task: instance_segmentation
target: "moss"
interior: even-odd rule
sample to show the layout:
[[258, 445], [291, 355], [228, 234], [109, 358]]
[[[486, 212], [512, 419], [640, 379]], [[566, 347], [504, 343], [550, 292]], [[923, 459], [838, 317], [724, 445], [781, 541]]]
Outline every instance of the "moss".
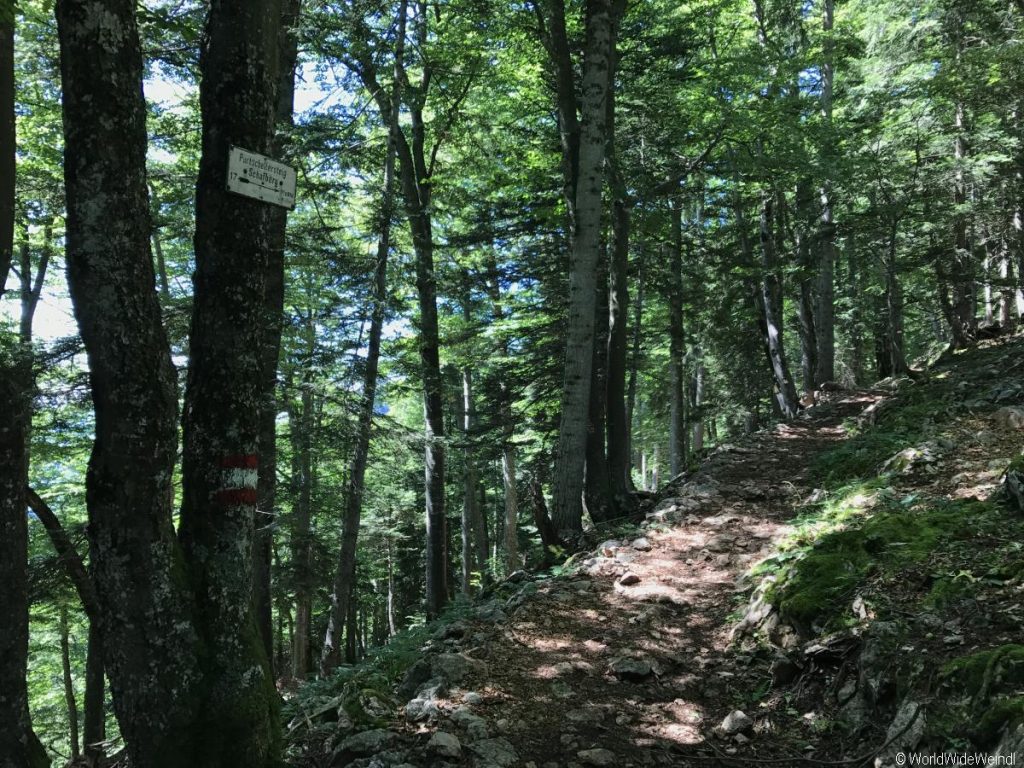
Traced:
[[972, 592], [971, 584], [968, 580], [951, 577], [942, 577], [936, 580], [928, 594], [923, 601], [926, 606], [932, 608], [944, 608], [956, 604]]
[[865, 578], [878, 569], [891, 570], [923, 561], [945, 540], [970, 534], [978, 516], [973, 504], [951, 503], [920, 510], [905, 510], [890, 503], [887, 508], [866, 519], [860, 527], [840, 530], [822, 536], [806, 554], [787, 568], [768, 598], [778, 606], [782, 619], [799, 627], [833, 626], [838, 623], [858, 586]]
[[944, 689], [951, 694], [947, 699], [948, 706], [938, 719], [946, 733], [967, 733], [976, 744], [986, 747], [994, 743], [1005, 725], [1024, 721], [1024, 698], [1018, 694], [1024, 684], [1024, 645], [1009, 644], [952, 660], [941, 668], [940, 677]]

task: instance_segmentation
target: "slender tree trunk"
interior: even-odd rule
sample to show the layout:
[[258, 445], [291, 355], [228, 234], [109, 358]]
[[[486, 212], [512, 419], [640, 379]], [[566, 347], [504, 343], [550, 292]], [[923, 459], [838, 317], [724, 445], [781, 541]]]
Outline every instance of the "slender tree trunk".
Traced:
[[614, 83], [618, 57], [616, 52], [617, 26], [613, 22], [609, 74], [609, 87], [607, 100], [608, 164], [608, 179], [612, 194], [612, 246], [609, 262], [608, 311], [607, 375], [605, 384], [607, 427], [607, 461], [610, 488], [618, 515], [632, 511], [634, 490], [631, 474], [630, 427], [627, 414], [626, 395], [628, 334], [627, 321], [629, 310], [628, 275], [632, 207], [633, 202], [630, 198], [620, 171], [615, 141], [616, 108]]
[[796, 415], [798, 407], [796, 392], [789, 370], [784, 350], [782, 312], [782, 281], [775, 250], [772, 229], [772, 194], [765, 192], [762, 198], [760, 221], [760, 239], [762, 259], [762, 269], [761, 308], [763, 313], [765, 338], [774, 382], [774, 393], [776, 402], [783, 417], [792, 418]]
[[606, 76], [611, 62], [614, 20], [611, 0], [587, 0], [586, 39], [580, 107], [581, 121], [578, 158], [574, 187], [575, 215], [569, 283], [569, 306], [564, 363], [565, 367], [561, 398], [561, 417], [555, 462], [552, 521], [557, 531], [582, 531], [582, 502], [588, 419], [593, 360], [597, 262], [599, 257], [606, 134], [605, 129], [609, 84]]
[[616, 518], [619, 514], [616, 506], [606, 454], [606, 405], [608, 334], [608, 284], [607, 259], [603, 255], [600, 260], [596, 287], [593, 362], [591, 372], [590, 400], [588, 406], [588, 430], [586, 448], [585, 479], [585, 498], [587, 512], [595, 523], [608, 521]]
[[[25, 489], [28, 473], [28, 436], [31, 423], [31, 352], [21, 339], [4, 334], [0, 339], [0, 419], [0, 624], [4, 629], [0, 634], [0, 764], [5, 768], [31, 768], [50, 764], [45, 752], [32, 730], [29, 713], [26, 680], [28, 652], [29, 609], [27, 563], [28, 540]], [[0, 6], [0, 301], [3, 295], [14, 253], [15, 187], [14, 36], [14, 5], [8, 3]]]
[[69, 738], [72, 760], [78, 760], [81, 755], [81, 748], [79, 736], [79, 724], [78, 709], [71, 671], [69, 633], [67, 610], [66, 606], [62, 605], [59, 608], [58, 627], [62, 665], [63, 686], [69, 726]]
[[[512, 573], [521, 567], [518, 542], [518, 495], [516, 481], [517, 449], [513, 441], [515, 429], [512, 392], [507, 380], [507, 375], [503, 370], [498, 385], [498, 406], [502, 428], [502, 457], [501, 466], [504, 501], [504, 554], [506, 573]], [[505, 317], [498, 269], [493, 246], [488, 249], [488, 270], [490, 274], [488, 285], [492, 306], [492, 311], [495, 323], [500, 325]], [[502, 339], [498, 348], [504, 365], [510, 355], [507, 341]]]
[[824, 0], [822, 28], [825, 34], [824, 57], [822, 64], [822, 79], [821, 106], [826, 129], [826, 143], [822, 154], [825, 159], [825, 178], [819, 190], [821, 210], [817, 242], [819, 250], [818, 265], [817, 300], [815, 306], [815, 324], [817, 351], [816, 368], [814, 377], [816, 386], [835, 379], [835, 322], [834, 275], [836, 259], [836, 229], [833, 212], [835, 203], [833, 187], [831, 183], [833, 148], [834, 139], [831, 134], [833, 119], [833, 93], [834, 71], [833, 46], [831, 36], [834, 25], [834, 0]]
[[265, 401], [264, 327], [268, 317], [267, 276], [270, 262], [272, 213], [268, 204], [230, 193], [225, 188], [226, 161], [231, 144], [267, 155], [272, 149], [279, 93], [278, 40], [281, 21], [281, 0], [211, 0], [200, 61], [202, 76], [199, 96], [203, 122], [202, 148], [196, 197], [194, 300], [183, 428], [183, 500], [178, 533], [188, 559], [197, 602], [203, 689], [199, 713], [189, 737], [204, 749], [199, 765], [244, 765], [256, 768], [277, 764], [280, 750], [279, 702], [254, 610], [254, 551], [261, 422]]
[[83, 715], [83, 732], [84, 752], [88, 766], [101, 766], [105, 754], [102, 745], [106, 738], [105, 681], [100, 635], [97, 621], [90, 617], [86, 663], [86, 673]]
[[811, 239], [812, 223], [810, 215], [812, 199], [809, 181], [805, 180], [797, 185], [795, 209], [797, 215], [796, 238], [797, 263], [800, 270], [798, 312], [801, 359], [802, 389], [809, 392], [817, 388], [817, 381], [819, 345], [816, 326], [816, 305], [815, 286], [821, 264], [819, 258], [816, 263], [812, 263]]
[[472, 533], [473, 559], [482, 584], [486, 581], [487, 565], [489, 558], [487, 528], [482, 506], [478, 494], [480, 490], [474, 445], [476, 424], [476, 412], [474, 399], [472, 370], [465, 369], [462, 374], [462, 385], [464, 420], [464, 436], [466, 443], [464, 486], [464, 506], [467, 510]]
[[634, 314], [626, 400], [627, 401], [626, 412], [628, 443], [627, 451], [632, 461], [633, 451], [633, 441], [634, 417], [637, 399], [637, 383], [640, 365], [642, 332], [643, 306], [644, 301], [646, 249], [641, 242], [637, 260], [637, 293], [633, 308]]
[[[326, 675], [339, 664], [341, 632], [352, 596], [352, 587], [355, 577], [358, 536], [363, 500], [378, 376], [382, 334], [387, 308], [387, 266], [391, 243], [391, 223], [394, 213], [395, 160], [394, 147], [389, 144], [385, 160], [383, 195], [379, 223], [379, 232], [374, 271], [371, 318], [355, 444], [349, 469], [345, 498], [345, 510], [342, 523], [342, 542], [338, 557], [331, 597], [331, 609], [321, 662], [321, 672]], [[389, 588], [389, 625], [394, 628], [390, 586]], [[389, 586], [391, 565], [390, 542], [388, 538]]]
[[703, 451], [704, 443], [704, 421], [703, 406], [705, 394], [705, 367], [700, 346], [696, 344], [694, 348], [695, 366], [693, 393], [692, 430], [692, 450], [698, 454]]
[[[261, 377], [262, 401], [260, 415], [260, 451], [257, 486], [256, 532], [254, 550], [254, 602], [257, 622], [268, 661], [273, 671], [273, 643], [271, 561], [276, 516], [277, 466], [277, 444], [276, 425], [279, 406], [276, 390], [284, 304], [284, 267], [287, 223], [287, 209], [274, 207], [270, 212], [269, 239], [265, 289], [265, 315], [261, 348]], [[293, 123], [295, 78], [298, 54], [296, 29], [302, 0], [282, 0], [282, 21], [278, 39], [279, 63], [279, 88], [276, 117], [278, 131], [272, 146], [275, 154], [280, 155], [286, 143], [283, 134]]]
[[[312, 669], [310, 646], [312, 623], [312, 595], [315, 585], [312, 570], [311, 515], [312, 473], [312, 442], [314, 401], [311, 381], [306, 377], [302, 385], [299, 407], [291, 422], [291, 437], [295, 471], [293, 481], [295, 488], [295, 505], [292, 518], [292, 565], [295, 587], [295, 631], [292, 652], [292, 675], [300, 680], [306, 677]], [[308, 349], [303, 364], [307, 371], [312, 367], [314, 336], [312, 313], [306, 330]]]
[[671, 242], [668, 255], [670, 280], [669, 287], [669, 367], [670, 409], [669, 442], [670, 473], [674, 477], [684, 470], [688, 450], [686, 430], [685, 377], [685, 344], [683, 314], [683, 272], [682, 217], [681, 206], [673, 201], [671, 209]]

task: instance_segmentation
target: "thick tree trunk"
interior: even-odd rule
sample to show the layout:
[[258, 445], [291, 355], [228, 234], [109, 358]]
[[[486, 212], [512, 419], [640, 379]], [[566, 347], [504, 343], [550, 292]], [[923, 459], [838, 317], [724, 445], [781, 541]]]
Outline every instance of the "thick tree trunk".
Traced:
[[482, 585], [486, 581], [487, 565], [489, 558], [489, 551], [487, 529], [479, 494], [480, 488], [475, 453], [476, 412], [474, 399], [472, 370], [466, 369], [462, 372], [463, 428], [466, 449], [464, 473], [464, 507], [471, 531], [471, 543], [474, 569]]
[[611, 63], [614, 19], [610, 0], [588, 0], [586, 7], [586, 41], [580, 104], [581, 126], [574, 188], [575, 214], [569, 282], [569, 308], [564, 363], [565, 367], [561, 398], [561, 417], [555, 462], [552, 520], [557, 530], [575, 532], [582, 531], [582, 496], [593, 357], [597, 262], [599, 257], [607, 114], [608, 70]]
[[229, 193], [224, 186], [230, 145], [265, 154], [271, 152], [278, 101], [278, 35], [281, 23], [281, 0], [212, 0], [201, 58], [200, 103], [203, 121], [202, 151], [196, 197], [194, 301], [183, 431], [183, 498], [179, 536], [188, 558], [196, 600], [204, 688], [199, 713], [190, 736], [205, 752], [195, 758], [198, 765], [245, 765], [255, 768], [277, 764], [280, 747], [279, 703], [253, 604], [255, 521], [261, 426], [264, 405], [264, 328], [268, 316], [267, 285], [271, 245], [271, 209], [268, 204]]
[[671, 227], [672, 237], [668, 255], [669, 267], [669, 390], [670, 409], [669, 442], [670, 474], [674, 477], [684, 471], [688, 450], [688, 441], [686, 431], [685, 343], [683, 315], [683, 272], [682, 217], [681, 206], [674, 201], [671, 208]]
[[[340, 644], [342, 631], [348, 611], [355, 576], [358, 536], [365, 485], [365, 475], [368, 461], [383, 328], [387, 307], [387, 267], [391, 241], [391, 223], [394, 213], [394, 193], [395, 159], [393, 146], [389, 145], [385, 161], [383, 196], [379, 222], [379, 233], [374, 271], [371, 318], [355, 444], [349, 469], [345, 498], [345, 508], [342, 524], [342, 537], [331, 597], [331, 609], [321, 662], [321, 672], [326, 675], [340, 663]], [[393, 614], [389, 592], [389, 623], [393, 627]], [[389, 573], [391, 567], [389, 539]]]
[[783, 307], [782, 280], [776, 255], [772, 229], [773, 218], [772, 195], [767, 192], [763, 194], [760, 217], [760, 240], [762, 260], [761, 308], [763, 315], [763, 326], [774, 385], [774, 396], [781, 415], [787, 419], [795, 416], [799, 407], [795, 387], [791, 378], [784, 350], [782, 313]]
[[[269, 244], [265, 284], [265, 315], [261, 348], [261, 376], [262, 402], [260, 416], [260, 453], [258, 470], [256, 528], [254, 551], [254, 604], [257, 622], [267, 658], [273, 669], [273, 638], [271, 572], [271, 557], [276, 514], [277, 464], [276, 423], [279, 407], [276, 392], [284, 303], [284, 268], [287, 221], [287, 209], [274, 207], [270, 212]], [[274, 154], [280, 155], [285, 144], [282, 131], [292, 124], [294, 108], [295, 78], [298, 51], [296, 29], [302, 0], [281, 0], [282, 23], [278, 38], [279, 63], [278, 74], [280, 79], [276, 117], [279, 131], [273, 143]]]
[[[96, 422], [96, 436], [86, 482], [92, 574], [99, 602], [100, 628], [115, 708], [133, 767], [146, 768], [199, 764], [192, 732], [204, 675], [198, 660], [193, 596], [174, 534], [171, 511], [177, 431], [176, 382], [155, 288], [145, 170], [146, 135], [142, 80], [142, 59], [135, 19], [135, 3], [125, 0], [105, 3], [102, 9], [70, 0], [57, 3], [63, 86], [68, 281], [78, 323], [88, 355]], [[103, 13], [103, 28], [117, 32], [102, 36], [95, 35], [96, 13]]]

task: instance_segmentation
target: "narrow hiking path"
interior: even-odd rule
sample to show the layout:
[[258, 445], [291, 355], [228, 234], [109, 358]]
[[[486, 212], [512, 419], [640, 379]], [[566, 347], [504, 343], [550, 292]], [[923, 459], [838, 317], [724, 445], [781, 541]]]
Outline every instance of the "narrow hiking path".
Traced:
[[835, 393], [793, 421], [719, 447], [693, 472], [671, 481], [640, 527], [623, 527], [592, 549], [543, 574], [517, 572], [473, 602], [456, 603], [438, 623], [396, 637], [371, 664], [351, 668], [293, 718], [290, 729], [309, 726], [298, 765], [324, 768], [585, 768], [589, 766], [898, 766], [897, 753], [976, 748], [997, 756], [1024, 751], [1024, 543], [1024, 500], [1007, 496], [1024, 485], [1024, 337], [1013, 337], [947, 356], [915, 380], [888, 381], [883, 389]]
[[794, 507], [814, 491], [808, 472], [813, 457], [844, 439], [842, 423], [882, 397], [880, 393], [846, 392], [830, 403], [813, 408], [795, 422], [720, 448], [693, 473], [671, 484], [646, 523], [643, 538], [606, 541], [578, 572], [566, 578], [527, 584], [511, 605], [507, 621], [474, 638], [471, 630], [456, 629], [448, 638], [473, 660], [458, 687], [473, 706], [459, 709], [463, 696], [435, 698], [440, 713], [453, 713], [456, 726], [489, 727], [491, 738], [470, 746], [482, 764], [539, 766], [602, 765], [668, 765], [705, 764], [716, 755], [764, 754], [762, 746], [741, 736], [709, 746], [712, 731], [729, 713], [750, 703], [752, 691], [769, 678], [770, 658], [730, 650], [730, 634], [736, 624], [737, 595], [749, 589], [744, 574], [788, 533]]

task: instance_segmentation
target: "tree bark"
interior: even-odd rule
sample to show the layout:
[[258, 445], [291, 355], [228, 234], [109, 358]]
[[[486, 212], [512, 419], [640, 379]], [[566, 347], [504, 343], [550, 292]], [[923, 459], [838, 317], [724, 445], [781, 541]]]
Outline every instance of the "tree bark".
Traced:
[[105, 753], [102, 743], [106, 740], [105, 680], [101, 641], [98, 622], [90, 618], [86, 664], [86, 675], [83, 714], [83, 742], [85, 758], [89, 766], [99, 766], [103, 764]]
[[797, 215], [796, 234], [797, 265], [800, 270], [798, 311], [802, 384], [804, 390], [809, 392], [817, 389], [818, 358], [820, 345], [817, 335], [817, 320], [819, 314], [816, 307], [815, 283], [818, 282], [821, 258], [813, 259], [810, 243], [812, 223], [810, 213], [813, 200], [808, 180], [803, 180], [797, 186], [795, 206]]
[[[192, 732], [203, 675], [198, 659], [193, 596], [174, 533], [171, 511], [177, 431], [176, 377], [160, 315], [150, 245], [151, 233], [145, 171], [146, 136], [141, 53], [135, 17], [135, 2], [112, 0], [101, 7], [71, 0], [56, 3], [62, 69], [67, 207], [66, 243], [68, 282], [79, 328], [88, 354], [96, 434], [86, 482], [90, 540], [90, 566], [99, 604], [99, 626], [115, 707], [132, 764], [138, 768], [160, 768], [199, 763]], [[95, 34], [99, 20], [110, 34]]]
[[575, 214], [569, 282], [569, 307], [561, 398], [561, 417], [555, 462], [552, 520], [557, 530], [575, 532], [582, 531], [582, 502], [587, 431], [587, 414], [590, 397], [593, 357], [597, 262], [599, 257], [607, 114], [608, 72], [611, 63], [614, 19], [610, 0], [589, 0], [586, 4], [586, 38], [580, 106], [581, 121], [578, 158], [573, 195]]
[[[628, 442], [627, 452], [632, 462], [633, 450], [633, 438], [634, 416], [636, 407], [638, 374], [640, 366], [645, 278], [646, 249], [641, 242], [637, 262], [637, 293], [633, 308], [634, 314], [626, 400], [626, 414]], [[646, 490], [646, 477], [643, 478], [644, 490]]]
[[277, 764], [280, 750], [279, 704], [253, 603], [255, 523], [261, 425], [264, 402], [264, 348], [272, 216], [269, 204], [229, 193], [225, 187], [229, 146], [234, 145], [266, 155], [271, 152], [279, 96], [278, 41], [281, 19], [281, 0], [212, 0], [201, 55], [200, 105], [203, 119], [202, 151], [196, 193], [194, 300], [183, 430], [183, 498], [179, 536], [188, 559], [196, 601], [204, 690], [191, 738], [205, 750], [197, 759], [198, 765], [245, 765], [257, 768]]

